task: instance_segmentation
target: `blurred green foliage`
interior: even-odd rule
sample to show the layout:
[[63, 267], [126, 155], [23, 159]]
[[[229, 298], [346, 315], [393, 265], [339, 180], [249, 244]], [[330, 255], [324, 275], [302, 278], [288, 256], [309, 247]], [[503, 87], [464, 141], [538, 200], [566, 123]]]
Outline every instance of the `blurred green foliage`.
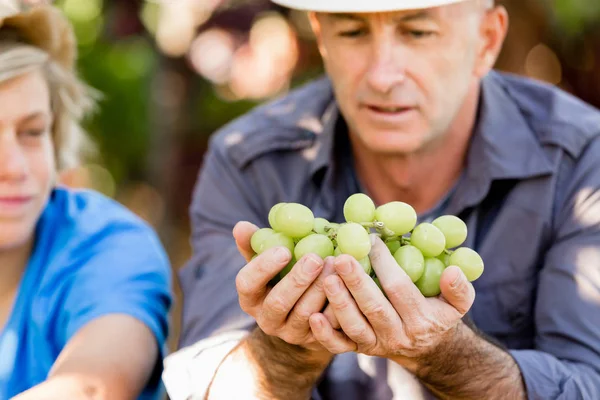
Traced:
[[149, 105], [152, 97], [151, 87], [153, 72], [157, 65], [158, 55], [154, 48], [152, 39], [144, 34], [111, 40], [107, 36], [107, 18], [109, 5], [100, 0], [60, 0], [56, 2], [73, 23], [79, 46], [79, 69], [82, 76], [88, 84], [99, 90], [102, 94], [97, 113], [85, 124], [100, 150], [101, 161], [109, 170], [117, 183], [130, 178], [136, 178], [143, 175], [150, 131]]
[[597, 28], [600, 23], [600, 0], [551, 0], [551, 5], [552, 14], [557, 24], [564, 33], [569, 36], [575, 36], [581, 34], [590, 29]]

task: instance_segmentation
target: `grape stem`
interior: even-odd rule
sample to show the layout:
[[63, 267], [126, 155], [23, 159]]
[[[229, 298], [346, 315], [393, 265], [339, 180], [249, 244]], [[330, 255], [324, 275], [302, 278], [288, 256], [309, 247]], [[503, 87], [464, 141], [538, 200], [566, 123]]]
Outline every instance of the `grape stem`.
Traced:
[[325, 225], [324, 230], [329, 239], [333, 241], [334, 240], [336, 240], [337, 234], [337, 230], [333, 227], [329, 226], [326, 226]]
[[362, 226], [369, 229], [372, 228], [376, 229], [379, 234], [386, 239], [390, 238], [395, 237], [395, 233], [387, 228], [386, 228], [384, 223], [379, 221], [375, 221], [371, 222], [365, 222], [361, 223]]

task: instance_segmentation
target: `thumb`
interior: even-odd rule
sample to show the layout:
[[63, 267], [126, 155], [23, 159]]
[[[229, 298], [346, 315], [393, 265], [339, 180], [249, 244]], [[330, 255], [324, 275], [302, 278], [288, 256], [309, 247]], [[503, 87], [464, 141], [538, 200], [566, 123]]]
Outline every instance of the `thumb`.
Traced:
[[475, 299], [475, 290], [472, 284], [468, 280], [460, 268], [456, 266], [449, 266], [444, 271], [440, 280], [440, 289], [445, 300], [451, 305], [463, 316], [469, 311]]
[[245, 221], [241, 221], [236, 224], [233, 230], [233, 235], [235, 239], [238, 250], [246, 260], [248, 263], [254, 254], [254, 252], [251, 247], [251, 240], [252, 236], [259, 228], [255, 225], [251, 223]]

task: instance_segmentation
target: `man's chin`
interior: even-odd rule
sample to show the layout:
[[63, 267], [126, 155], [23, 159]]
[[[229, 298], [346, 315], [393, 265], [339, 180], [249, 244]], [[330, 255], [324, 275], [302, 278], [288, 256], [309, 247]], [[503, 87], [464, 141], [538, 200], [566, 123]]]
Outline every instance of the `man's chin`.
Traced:
[[419, 134], [408, 134], [396, 132], [375, 132], [365, 138], [364, 143], [367, 148], [372, 152], [388, 155], [408, 155], [419, 151], [423, 146], [423, 140]]

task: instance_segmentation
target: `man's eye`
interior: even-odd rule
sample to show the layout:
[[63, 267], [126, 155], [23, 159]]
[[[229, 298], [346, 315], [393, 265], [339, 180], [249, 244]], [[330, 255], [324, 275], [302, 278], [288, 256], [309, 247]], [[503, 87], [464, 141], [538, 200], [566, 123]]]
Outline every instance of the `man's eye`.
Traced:
[[365, 34], [365, 33], [364, 29], [355, 29], [357, 30], [352, 30], [340, 32], [339, 35], [340, 36], [342, 37], [353, 38], [359, 37]]
[[411, 30], [406, 33], [413, 38], [418, 39], [429, 37], [435, 34], [436, 33], [432, 31], [416, 30]]

